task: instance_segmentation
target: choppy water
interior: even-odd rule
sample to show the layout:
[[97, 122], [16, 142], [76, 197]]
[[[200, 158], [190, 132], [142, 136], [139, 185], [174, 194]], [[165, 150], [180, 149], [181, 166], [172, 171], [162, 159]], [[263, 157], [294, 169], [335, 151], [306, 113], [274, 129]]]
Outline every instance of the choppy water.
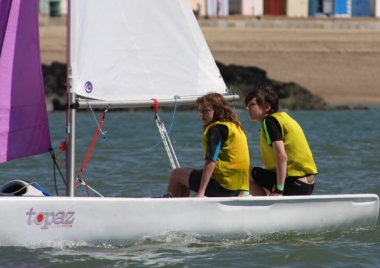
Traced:
[[[0, 247], [0, 267], [207, 267], [378, 267], [380, 263], [380, 220], [376, 226], [360, 230], [339, 231], [315, 234], [277, 233], [226, 240], [215, 237], [200, 236], [193, 233], [175, 233], [163, 234], [159, 237], [145, 238], [132, 246], [108, 245], [95, 245], [83, 243], [58, 242], [30, 247]], [[317, 183], [314, 194], [370, 193], [380, 194], [380, 107], [372, 107], [368, 111], [295, 111], [289, 112], [302, 126], [307, 137], [320, 173], [316, 179]], [[136, 154], [158, 143], [160, 139], [152, 112], [115, 112], [109, 111], [103, 129], [110, 144], [100, 137], [85, 172], [85, 176], [91, 186], [106, 196], [155, 196], [164, 194], [171, 169], [170, 164], [162, 143], [147, 153]], [[202, 167], [203, 163], [201, 143], [202, 128], [197, 112], [177, 112], [170, 135], [181, 166]], [[49, 154], [16, 160], [1, 165], [1, 183], [17, 178], [23, 178], [36, 182], [54, 194], [55, 192], [51, 159]], [[96, 127], [96, 123], [91, 113], [82, 111], [78, 116], [77, 144], [78, 148], [77, 163], [79, 169]], [[237, 113], [247, 131], [251, 155], [251, 164], [260, 165], [258, 141], [259, 124], [253, 122], [249, 122], [243, 110]], [[65, 139], [65, 113], [51, 113], [49, 117], [54, 150], [58, 152], [59, 142]], [[168, 130], [172, 120], [172, 112], [161, 112], [160, 115]], [[65, 194], [62, 179], [57, 178], [59, 196]], [[84, 188], [79, 188], [76, 193], [80, 195], [86, 195]]]

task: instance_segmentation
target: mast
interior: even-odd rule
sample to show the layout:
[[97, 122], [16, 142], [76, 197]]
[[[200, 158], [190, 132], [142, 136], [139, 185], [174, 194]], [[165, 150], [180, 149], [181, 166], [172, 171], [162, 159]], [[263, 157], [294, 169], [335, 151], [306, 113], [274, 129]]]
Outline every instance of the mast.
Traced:
[[67, 102], [66, 115], [66, 140], [67, 144], [66, 157], [66, 183], [67, 181], [66, 190], [66, 196], [70, 197], [74, 197], [74, 190], [75, 168], [75, 151], [76, 143], [75, 145], [76, 137], [76, 104], [75, 106], [76, 94], [71, 92], [72, 80], [72, 76], [70, 60], [71, 36], [71, 30], [70, 26], [71, 18], [71, 0], [68, 0], [67, 3], [67, 21], [66, 48], [67, 77], [66, 86], [66, 98]]

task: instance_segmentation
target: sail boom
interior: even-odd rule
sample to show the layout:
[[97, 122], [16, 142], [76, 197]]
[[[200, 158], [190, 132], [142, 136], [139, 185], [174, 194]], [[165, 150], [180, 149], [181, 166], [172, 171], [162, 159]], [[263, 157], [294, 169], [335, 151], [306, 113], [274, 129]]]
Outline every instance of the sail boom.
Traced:
[[[97, 108], [103, 109], [116, 108], [129, 108], [146, 107], [150, 107], [154, 105], [154, 100], [142, 100], [130, 101], [132, 100], [124, 101], [107, 101], [91, 100], [77, 99], [78, 109]], [[191, 97], [171, 99], [162, 99], [158, 100], [159, 106], [172, 106], [178, 104], [194, 104], [196, 100], [199, 96], [195, 97]], [[240, 99], [239, 95], [235, 94], [224, 95], [225, 100], [230, 102], [239, 100]]]

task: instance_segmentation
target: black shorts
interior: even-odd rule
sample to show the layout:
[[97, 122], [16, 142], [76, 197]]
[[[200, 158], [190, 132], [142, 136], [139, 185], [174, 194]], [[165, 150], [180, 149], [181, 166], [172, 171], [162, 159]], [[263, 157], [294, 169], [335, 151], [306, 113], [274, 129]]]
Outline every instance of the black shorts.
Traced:
[[[240, 190], [234, 191], [236, 190], [229, 190], [223, 187], [215, 180], [211, 178], [206, 188], [205, 192], [205, 196], [212, 197], [230, 197], [237, 196], [239, 195], [241, 191]], [[189, 186], [192, 191], [197, 192], [199, 191], [203, 170], [193, 170], [190, 175], [189, 180]]]
[[[277, 183], [277, 176], [275, 172], [261, 168], [257, 167], [254, 167], [251, 174], [253, 181], [263, 188], [265, 188], [271, 192], [273, 191], [275, 186]], [[284, 191], [284, 195], [311, 195], [314, 189], [314, 184], [308, 184], [298, 180], [299, 177], [287, 177], [285, 180]]]

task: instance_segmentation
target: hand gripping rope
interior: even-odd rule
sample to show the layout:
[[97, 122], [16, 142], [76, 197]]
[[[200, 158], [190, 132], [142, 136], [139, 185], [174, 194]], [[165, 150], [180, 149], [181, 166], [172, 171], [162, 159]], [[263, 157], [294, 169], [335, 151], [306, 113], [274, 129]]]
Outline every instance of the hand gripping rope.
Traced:
[[151, 108], [152, 110], [155, 114], [155, 120], [159, 131], [161, 136], [170, 161], [173, 169], [178, 168], [180, 167], [179, 163], [172, 145], [170, 139], [163, 122], [161, 120], [158, 114], [158, 102], [156, 99], [151, 99], [154, 101], [154, 105]]

